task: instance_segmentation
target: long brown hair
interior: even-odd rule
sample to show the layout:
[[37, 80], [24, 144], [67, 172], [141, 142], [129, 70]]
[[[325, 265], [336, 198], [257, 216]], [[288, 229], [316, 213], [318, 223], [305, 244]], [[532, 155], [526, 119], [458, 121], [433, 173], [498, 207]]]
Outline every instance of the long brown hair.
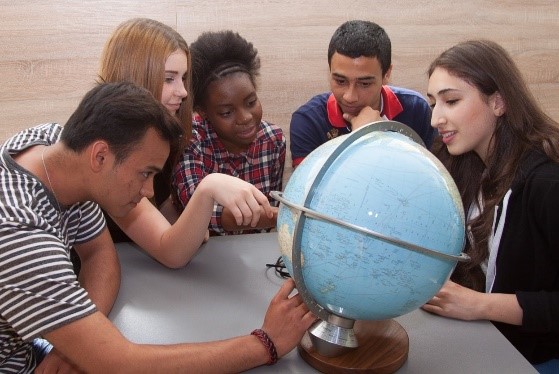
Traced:
[[[507, 51], [496, 43], [488, 40], [472, 40], [457, 44], [444, 52], [432, 62], [428, 70], [429, 78], [436, 68], [440, 68], [474, 86], [484, 95], [489, 96], [498, 92], [505, 103], [505, 113], [497, 119], [489, 151], [485, 163], [472, 151], [453, 157], [439, 139], [431, 149], [443, 162], [457, 183], [466, 212], [472, 205], [477, 205], [482, 214], [468, 222], [468, 228], [471, 233], [471, 239], [465, 251], [473, 258], [470, 262], [459, 264], [453, 274], [452, 279], [466, 286], [481, 291], [485, 289], [484, 276], [479, 265], [488, 257], [488, 242], [491, 232], [495, 207], [499, 204], [514, 180], [519, 164], [529, 151], [538, 150], [545, 153], [551, 159], [559, 163], [559, 124], [544, 113], [537, 103], [524, 80], [520, 71]], [[480, 195], [483, 203], [481, 208], [478, 199]]]

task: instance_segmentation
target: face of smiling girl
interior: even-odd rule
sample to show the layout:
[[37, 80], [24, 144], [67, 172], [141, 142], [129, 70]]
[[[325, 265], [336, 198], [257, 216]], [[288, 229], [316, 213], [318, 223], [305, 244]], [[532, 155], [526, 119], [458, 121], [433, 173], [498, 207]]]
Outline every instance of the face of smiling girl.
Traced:
[[161, 98], [162, 103], [172, 114], [176, 114], [182, 102], [187, 95], [187, 91], [185, 86], [188, 67], [188, 62], [187, 57], [184, 51], [179, 48], [168, 57], [165, 63], [165, 75]]
[[427, 95], [433, 110], [432, 114], [431, 125], [437, 129], [447, 147], [450, 154], [459, 155], [471, 151], [476, 152], [485, 163], [487, 155], [491, 145], [491, 139], [495, 129], [497, 119], [504, 111], [499, 93], [495, 93], [489, 96], [484, 95], [474, 86], [464, 80], [453, 75], [443, 68], [437, 67], [429, 78], [428, 91]]
[[239, 153], [246, 151], [256, 137], [259, 130], [262, 117], [262, 107], [257, 95], [256, 90], [248, 74], [243, 72], [239, 72], [228, 75], [209, 84], [206, 91], [206, 96], [202, 106], [196, 109], [200, 115], [210, 122], [222, 142], [230, 153]]

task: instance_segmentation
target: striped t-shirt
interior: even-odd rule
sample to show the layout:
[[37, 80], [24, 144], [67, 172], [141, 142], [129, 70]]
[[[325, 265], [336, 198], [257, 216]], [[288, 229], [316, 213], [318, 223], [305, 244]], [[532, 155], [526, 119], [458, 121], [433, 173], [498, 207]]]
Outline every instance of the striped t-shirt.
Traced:
[[70, 248], [77, 244], [84, 243], [98, 236], [104, 228], [105, 221], [98, 205], [92, 202], [78, 203], [68, 207], [59, 207], [53, 195], [38, 178], [18, 165], [11, 156], [34, 145], [54, 143], [58, 140], [62, 127], [56, 124], [44, 124], [21, 132], [5, 142], [0, 151], [0, 372], [5, 373], [31, 372], [35, 365], [35, 358], [30, 343], [35, 338], [96, 311], [96, 307], [89, 298], [88, 294], [79, 284], [70, 259]]

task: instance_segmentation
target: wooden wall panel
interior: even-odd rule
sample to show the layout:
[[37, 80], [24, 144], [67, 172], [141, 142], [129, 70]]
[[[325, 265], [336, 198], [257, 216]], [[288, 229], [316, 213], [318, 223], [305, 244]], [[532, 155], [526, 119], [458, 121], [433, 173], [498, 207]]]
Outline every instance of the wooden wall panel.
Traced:
[[16, 131], [41, 122], [65, 122], [87, 90], [93, 86], [96, 78], [99, 58], [105, 41], [116, 26], [121, 22], [129, 18], [148, 15], [168, 24], [175, 25], [176, 11], [175, 1], [96, 1], [65, 0], [56, 2], [44, 1], [28, 1], [22, 2], [0, 1], [0, 142]]
[[[300, 1], [296, 0], [215, 0], [210, 2], [159, 0], [137, 0], [75, 1], [62, 0], [57, 2], [37, 1], [18, 2], [0, 1], [0, 140], [18, 130], [40, 122], [59, 121], [63, 124], [81, 97], [94, 82], [102, 46], [112, 30], [125, 19], [140, 16], [155, 18], [176, 28], [190, 44], [204, 30], [233, 29], [253, 42], [260, 52], [262, 65], [259, 91], [266, 119], [281, 126], [287, 133], [291, 112], [314, 94], [327, 90], [327, 46], [334, 29], [345, 20], [357, 18], [369, 19], [382, 25], [390, 35], [393, 46], [393, 83], [425, 93], [427, 82], [425, 71], [430, 61], [443, 50], [459, 41], [472, 38], [490, 38], [500, 43], [511, 52], [544, 109], [555, 119], [559, 119], [559, 3], [555, 0], [457, 1], [351, 0], [336, 2], [325, 0]], [[288, 167], [286, 177], [291, 173]]]

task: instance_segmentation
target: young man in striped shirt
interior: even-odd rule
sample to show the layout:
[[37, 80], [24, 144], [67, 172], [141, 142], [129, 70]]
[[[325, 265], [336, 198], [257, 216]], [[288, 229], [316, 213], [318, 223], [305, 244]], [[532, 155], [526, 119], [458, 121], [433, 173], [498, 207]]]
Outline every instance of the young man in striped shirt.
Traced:
[[[194, 227], [202, 239], [209, 221], [199, 223], [182, 217], [171, 227], [146, 198], [153, 196], [153, 176], [161, 170], [172, 149], [177, 146], [182, 131], [172, 116], [148, 91], [128, 83], [110, 83], [96, 86], [84, 98], [63, 128], [56, 124], [45, 124], [21, 132], [4, 143], [0, 155], [0, 372], [56, 372], [55, 365], [90, 372], [144, 372], [181, 370], [204, 371], [241, 371], [276, 360], [294, 348], [314, 319], [299, 296], [288, 297], [295, 285], [292, 281], [285, 283], [276, 296], [267, 313], [264, 325], [257, 333], [218, 342], [167, 346], [139, 345], [127, 341], [106, 317], [117, 295], [120, 276], [116, 254], [100, 208], [109, 213], [138, 244], [151, 253], [174, 251], [164, 240], [184, 242], [186, 233]], [[195, 214], [210, 217], [215, 199], [222, 199], [215, 179], [198, 195]], [[233, 188], [236, 196], [245, 196], [245, 206], [241, 219], [250, 222], [261, 208], [270, 210], [266, 197], [256, 190], [250, 198]], [[53, 344], [54, 350], [41, 362], [43, 351], [32, 344], [40, 336]], [[69, 254], [73, 247], [83, 261], [79, 277], [75, 274]], [[156, 258], [170, 266], [179, 266], [160, 253]], [[256, 188], [239, 184], [252, 192]]]

